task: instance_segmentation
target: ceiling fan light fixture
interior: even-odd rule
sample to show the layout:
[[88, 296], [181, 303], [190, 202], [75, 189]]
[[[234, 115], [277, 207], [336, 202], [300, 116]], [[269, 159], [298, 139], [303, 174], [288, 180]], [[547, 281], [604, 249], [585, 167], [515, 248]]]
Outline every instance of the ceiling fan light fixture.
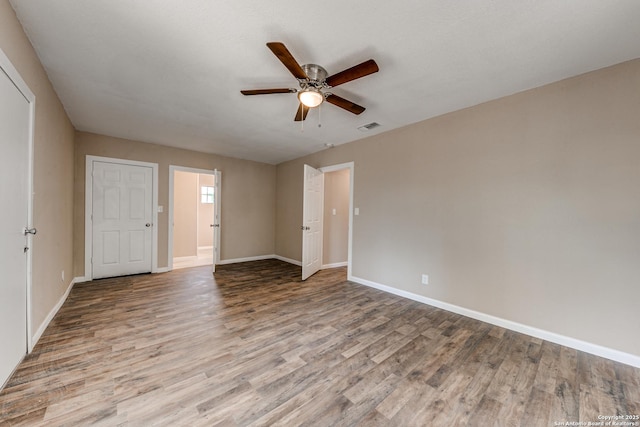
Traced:
[[298, 92], [298, 97], [300, 102], [307, 107], [312, 108], [319, 106], [324, 100], [324, 96], [318, 89], [310, 87], [302, 91]]

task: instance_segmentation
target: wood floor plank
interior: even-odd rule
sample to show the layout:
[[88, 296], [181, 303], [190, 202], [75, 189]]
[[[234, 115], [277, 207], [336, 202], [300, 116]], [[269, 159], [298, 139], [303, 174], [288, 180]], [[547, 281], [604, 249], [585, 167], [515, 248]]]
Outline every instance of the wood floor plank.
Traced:
[[214, 276], [206, 266], [158, 274], [105, 279], [76, 285], [32, 352], [23, 361], [0, 394], [0, 426], [149, 426], [275, 426], [503, 426], [551, 425], [555, 422], [589, 422], [604, 414], [637, 414], [640, 410], [640, 370], [346, 281], [346, 268], [323, 270], [302, 283], [299, 268], [275, 259], [220, 266]]

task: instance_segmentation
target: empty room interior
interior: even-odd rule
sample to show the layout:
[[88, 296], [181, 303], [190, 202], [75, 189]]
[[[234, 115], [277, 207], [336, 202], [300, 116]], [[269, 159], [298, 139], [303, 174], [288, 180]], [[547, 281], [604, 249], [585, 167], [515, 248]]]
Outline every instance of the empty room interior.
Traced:
[[640, 425], [640, 25], [640, 2], [633, 0], [360, 2], [329, 1], [308, 6], [289, 0], [271, 2], [0, 0], [0, 246], [0, 425], [205, 426], [499, 426]]

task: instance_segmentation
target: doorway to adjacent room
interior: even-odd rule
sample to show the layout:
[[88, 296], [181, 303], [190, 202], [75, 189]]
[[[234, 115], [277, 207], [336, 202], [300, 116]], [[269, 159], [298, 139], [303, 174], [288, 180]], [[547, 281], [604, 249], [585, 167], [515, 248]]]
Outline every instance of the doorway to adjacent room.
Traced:
[[220, 172], [174, 166], [170, 166], [170, 190], [169, 253], [170, 269], [175, 269], [206, 265], [212, 265], [213, 272], [220, 259], [219, 247], [220, 237]]

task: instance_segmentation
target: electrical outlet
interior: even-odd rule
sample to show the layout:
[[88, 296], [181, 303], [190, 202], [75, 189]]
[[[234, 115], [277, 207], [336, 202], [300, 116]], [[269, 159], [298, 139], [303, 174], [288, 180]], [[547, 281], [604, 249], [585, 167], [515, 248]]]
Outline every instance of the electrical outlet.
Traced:
[[427, 285], [429, 282], [429, 278], [427, 274], [422, 274], [421, 281], [422, 284]]

